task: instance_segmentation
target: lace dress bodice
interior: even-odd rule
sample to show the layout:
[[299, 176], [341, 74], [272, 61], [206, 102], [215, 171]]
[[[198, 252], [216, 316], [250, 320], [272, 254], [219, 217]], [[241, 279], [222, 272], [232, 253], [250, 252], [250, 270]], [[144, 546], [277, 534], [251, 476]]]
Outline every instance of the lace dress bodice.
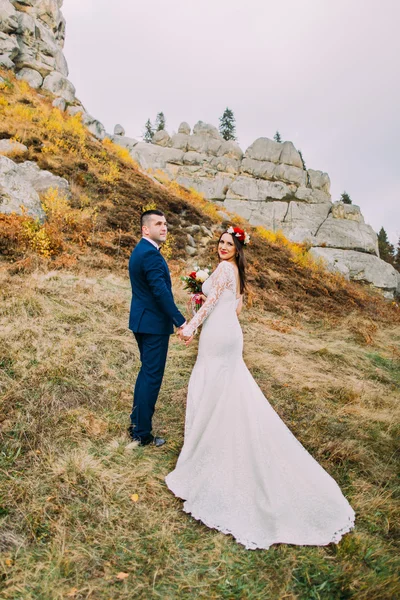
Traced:
[[207, 298], [203, 305], [192, 319], [183, 329], [183, 336], [191, 336], [196, 330], [218, 306], [218, 312], [224, 311], [234, 316], [237, 305], [236, 292], [236, 279], [234, 267], [226, 261], [222, 261], [208, 279], [203, 283], [202, 290], [204, 294]]

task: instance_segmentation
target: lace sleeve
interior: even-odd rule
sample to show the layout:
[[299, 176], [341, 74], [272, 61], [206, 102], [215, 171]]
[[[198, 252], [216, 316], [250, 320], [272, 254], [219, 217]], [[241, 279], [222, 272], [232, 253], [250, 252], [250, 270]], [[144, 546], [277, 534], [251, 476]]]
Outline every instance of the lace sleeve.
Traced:
[[227, 289], [233, 285], [233, 291], [235, 290], [236, 284], [233, 268], [225, 261], [222, 261], [218, 266], [212, 276], [212, 286], [209, 294], [203, 305], [187, 325], [184, 326], [182, 332], [184, 336], [191, 336], [196, 329], [202, 324], [212, 311], [217, 303], [219, 298], [224, 290]]

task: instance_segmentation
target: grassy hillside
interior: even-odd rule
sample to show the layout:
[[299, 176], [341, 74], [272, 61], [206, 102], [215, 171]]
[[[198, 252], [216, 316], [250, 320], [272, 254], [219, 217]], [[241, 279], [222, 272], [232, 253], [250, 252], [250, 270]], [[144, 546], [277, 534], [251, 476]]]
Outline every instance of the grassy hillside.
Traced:
[[[13, 160], [32, 160], [71, 181], [71, 200], [50, 194], [42, 200], [49, 218], [43, 226], [26, 217], [0, 217], [0, 444], [0, 597], [7, 599], [84, 599], [179, 598], [367, 600], [393, 600], [399, 597], [399, 490], [396, 478], [398, 462], [400, 367], [400, 319], [397, 305], [383, 301], [377, 293], [324, 272], [321, 266], [308, 260], [305, 249], [263, 229], [252, 230], [252, 244], [248, 249], [250, 284], [247, 306], [241, 317], [245, 340], [245, 360], [267, 398], [298, 438], [338, 482], [357, 513], [356, 529], [335, 546], [320, 548], [280, 545], [265, 551], [246, 551], [229, 537], [208, 529], [181, 511], [182, 503], [173, 497], [164, 484], [164, 476], [173, 468], [182, 444], [187, 381], [196, 356], [196, 344], [187, 349], [172, 338], [166, 373], [156, 413], [155, 430], [169, 438], [164, 448], [131, 449], [126, 434], [133, 385], [139, 365], [136, 345], [127, 327], [130, 293], [125, 262], [139, 234], [137, 223], [143, 206], [155, 205], [168, 213], [173, 239], [169, 249], [175, 296], [183, 311], [187, 302], [178, 277], [187, 266], [185, 226], [203, 223], [217, 232], [224, 226], [213, 205], [175, 185], [161, 185], [139, 171], [128, 155], [115, 146], [92, 139], [76, 117], [67, 117], [51, 107], [51, 99], [40, 95], [0, 70], [7, 82], [0, 91], [0, 137], [14, 136], [28, 146], [28, 153]], [[203, 244], [197, 263], [215, 263], [215, 239]]]

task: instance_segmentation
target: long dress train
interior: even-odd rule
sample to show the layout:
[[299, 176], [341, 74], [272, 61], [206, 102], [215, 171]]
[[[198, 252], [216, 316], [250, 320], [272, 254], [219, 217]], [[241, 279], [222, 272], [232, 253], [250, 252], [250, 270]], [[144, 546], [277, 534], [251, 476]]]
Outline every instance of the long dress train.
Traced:
[[223, 260], [202, 287], [207, 300], [182, 333], [189, 335], [203, 322], [197, 360], [190, 378], [188, 393], [184, 443], [175, 468], [166, 478], [167, 485], [176, 496], [185, 500], [184, 510], [209, 527], [231, 535], [248, 549], [269, 548], [274, 542], [301, 545], [326, 545], [337, 541], [354, 526], [354, 512], [335, 481], [314, 459], [293, 435], [270, 405], [244, 363], [242, 356], [243, 336], [236, 312], [236, 280], [233, 265]]

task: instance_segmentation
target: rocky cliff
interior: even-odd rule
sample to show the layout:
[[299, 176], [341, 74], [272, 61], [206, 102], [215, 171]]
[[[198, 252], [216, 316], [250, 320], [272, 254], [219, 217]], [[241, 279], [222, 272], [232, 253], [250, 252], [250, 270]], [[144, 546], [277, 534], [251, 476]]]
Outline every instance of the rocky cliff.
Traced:
[[[150, 145], [125, 136], [124, 128], [117, 125], [111, 139], [126, 148], [144, 170], [161, 171], [169, 178], [186, 187], [194, 188], [207, 198], [219, 204], [222, 212], [236, 213], [255, 225], [262, 225], [271, 230], [281, 230], [292, 241], [309, 243], [315, 256], [322, 257], [331, 269], [340, 271], [347, 277], [366, 281], [382, 288], [390, 298], [399, 286], [399, 275], [390, 265], [380, 260], [376, 232], [365, 222], [358, 206], [331, 201], [329, 176], [324, 172], [304, 168], [302, 157], [291, 142], [278, 143], [266, 138], [258, 138], [244, 153], [234, 141], [224, 141], [215, 127], [199, 121], [192, 130], [186, 122], [181, 124], [177, 134], [170, 136], [167, 131], [158, 131]], [[87, 112], [76, 97], [74, 85], [68, 80], [68, 67], [63, 52], [65, 33], [65, 21], [61, 12], [62, 0], [0, 0], [0, 66], [13, 70], [19, 79], [27, 81], [31, 87], [46, 90], [54, 95], [53, 106], [73, 114], [81, 111], [83, 122], [97, 138], [102, 139], [107, 135], [102, 124]], [[8, 206], [14, 205], [11, 198]]]
[[146, 170], [161, 171], [169, 178], [186, 187], [193, 188], [221, 206], [221, 210], [236, 213], [255, 225], [261, 225], [274, 231], [281, 230], [291, 241], [308, 243], [314, 256], [325, 260], [330, 269], [339, 271], [348, 278], [366, 281], [384, 290], [388, 297], [392, 297], [399, 284], [399, 275], [393, 267], [379, 258], [377, 235], [369, 224], [365, 223], [359, 207], [332, 201], [330, 193], [330, 180], [328, 174], [320, 171], [304, 168], [302, 157], [291, 142], [278, 143], [267, 138], [259, 138], [243, 153], [238, 144], [232, 141], [225, 141], [214, 126], [199, 121], [192, 130], [186, 122], [181, 124], [176, 134], [171, 136], [165, 131], [156, 132], [152, 143], [144, 143], [125, 136], [122, 126], [116, 127], [112, 140], [128, 148], [133, 158]]

